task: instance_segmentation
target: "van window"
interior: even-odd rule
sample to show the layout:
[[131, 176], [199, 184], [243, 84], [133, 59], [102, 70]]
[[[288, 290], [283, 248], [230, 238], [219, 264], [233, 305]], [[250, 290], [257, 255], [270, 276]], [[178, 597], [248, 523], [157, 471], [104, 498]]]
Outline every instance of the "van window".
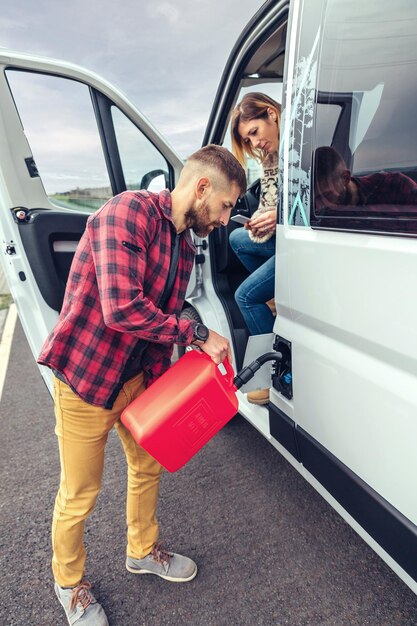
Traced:
[[61, 207], [89, 212], [96, 210], [113, 195], [88, 87], [75, 81], [56, 76], [12, 70], [7, 70], [7, 77], [28, 142], [46, 193], [52, 203]]
[[407, 3], [407, 20], [397, 4], [385, 2], [382, 12], [380, 0], [352, 0], [348, 3], [341, 0], [329, 0], [324, 17], [322, 45], [319, 60], [313, 146], [313, 168], [311, 226], [417, 235], [417, 229], [417, 64], [415, 52], [417, 41], [417, 4]]
[[148, 189], [155, 192], [161, 191], [169, 186], [169, 167], [167, 161], [149, 140], [117, 107], [112, 106], [111, 111], [114, 128], [127, 189]]

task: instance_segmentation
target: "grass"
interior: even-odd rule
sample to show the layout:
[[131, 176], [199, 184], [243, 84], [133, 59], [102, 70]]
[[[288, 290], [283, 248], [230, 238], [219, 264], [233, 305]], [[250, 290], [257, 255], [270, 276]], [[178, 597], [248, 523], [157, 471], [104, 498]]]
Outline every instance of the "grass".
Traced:
[[9, 294], [0, 294], [0, 310], [7, 309], [10, 305], [12, 302], [12, 296]]

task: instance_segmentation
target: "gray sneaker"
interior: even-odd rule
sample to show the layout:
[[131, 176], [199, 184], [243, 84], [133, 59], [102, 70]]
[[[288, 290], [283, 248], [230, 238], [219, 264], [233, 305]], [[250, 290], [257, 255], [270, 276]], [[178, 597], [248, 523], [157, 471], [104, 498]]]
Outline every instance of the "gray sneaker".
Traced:
[[109, 626], [108, 621], [103, 608], [97, 601], [91, 591], [91, 585], [87, 580], [83, 580], [80, 584], [72, 588], [62, 588], [56, 582], [54, 586], [55, 592], [60, 603], [64, 609], [69, 624], [79, 626]]
[[129, 572], [136, 574], [154, 574], [166, 580], [173, 582], [185, 582], [190, 581], [197, 575], [197, 565], [192, 559], [178, 554], [165, 551], [160, 543], [155, 545], [151, 553], [142, 559], [136, 559], [128, 556], [126, 562], [126, 567]]

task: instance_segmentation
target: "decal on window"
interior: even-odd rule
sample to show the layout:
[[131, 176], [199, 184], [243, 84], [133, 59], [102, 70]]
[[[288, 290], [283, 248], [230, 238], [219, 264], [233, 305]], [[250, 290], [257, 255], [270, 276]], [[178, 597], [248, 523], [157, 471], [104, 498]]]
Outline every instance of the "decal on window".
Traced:
[[310, 188], [311, 168], [310, 158], [311, 154], [311, 133], [313, 125], [317, 68], [317, 58], [320, 29], [318, 31], [310, 53], [308, 57], [301, 57], [295, 67], [293, 96], [291, 107], [291, 122], [288, 171], [288, 202], [289, 224], [309, 227]]

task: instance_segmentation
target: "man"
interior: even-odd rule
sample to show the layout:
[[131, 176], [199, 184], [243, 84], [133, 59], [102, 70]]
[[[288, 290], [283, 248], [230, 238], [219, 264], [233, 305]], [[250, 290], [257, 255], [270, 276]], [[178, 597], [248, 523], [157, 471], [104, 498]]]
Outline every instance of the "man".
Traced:
[[85, 551], [83, 540], [85, 520], [93, 510], [100, 488], [106, 442], [109, 431], [115, 426], [125, 451], [128, 467], [127, 523], [127, 569], [134, 574], [152, 573], [171, 581], [184, 582], [194, 578], [198, 568], [190, 558], [164, 551], [158, 543], [158, 525], [155, 515], [161, 466], [137, 444], [119, 419], [124, 408], [169, 368], [173, 345], [196, 344], [217, 363], [231, 357], [229, 341], [201, 324], [179, 318], [193, 264], [195, 250], [188, 228], [201, 237], [228, 223], [231, 211], [239, 196], [245, 193], [246, 181], [243, 169], [231, 153], [223, 147], [210, 145], [193, 154], [188, 160], [172, 194], [167, 189], [158, 194], [142, 191], [127, 191], [110, 200], [98, 211], [90, 216], [74, 257], [59, 320], [42, 348], [38, 361], [54, 371], [54, 398], [61, 467], [61, 481], [54, 508], [52, 533], [55, 591], [70, 624], [104, 626], [108, 624], [104, 611], [92, 595], [90, 583], [84, 579]]
[[378, 172], [364, 176], [352, 176], [344, 160], [333, 147], [323, 146], [317, 149], [315, 153], [315, 206], [317, 210], [328, 208], [336, 208], [344, 206], [363, 206], [372, 207], [375, 211], [384, 209], [380, 205], [385, 205], [385, 210], [394, 211], [405, 205], [415, 205], [417, 201], [417, 185], [411, 178], [400, 172]]

